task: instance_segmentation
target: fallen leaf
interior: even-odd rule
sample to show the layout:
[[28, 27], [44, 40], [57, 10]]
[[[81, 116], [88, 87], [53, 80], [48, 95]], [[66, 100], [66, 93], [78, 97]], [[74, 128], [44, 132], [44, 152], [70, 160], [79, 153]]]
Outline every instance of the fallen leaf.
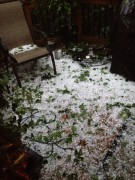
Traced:
[[2, 146], [0, 149], [0, 151], [5, 150], [11, 147], [12, 146], [14, 145], [12, 144], [7, 144], [9, 145]]
[[24, 158], [28, 157], [27, 156], [25, 152], [24, 152], [21, 154], [20, 155], [13, 163], [12, 166], [13, 166], [20, 163], [23, 159], [24, 161]]
[[85, 140], [80, 140], [79, 145], [83, 146], [84, 148], [87, 144], [87, 142]]
[[65, 121], [69, 118], [68, 115], [64, 114], [63, 116], [62, 114], [62, 119]]

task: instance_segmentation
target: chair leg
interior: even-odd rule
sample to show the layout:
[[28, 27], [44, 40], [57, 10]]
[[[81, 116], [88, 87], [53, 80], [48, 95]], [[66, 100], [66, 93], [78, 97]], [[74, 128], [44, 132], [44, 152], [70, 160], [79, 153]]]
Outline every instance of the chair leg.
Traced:
[[54, 71], [54, 75], [57, 75], [56, 67], [54, 57], [52, 51], [50, 52], [52, 53], [50, 53], [53, 66]]
[[16, 68], [14, 64], [15, 63], [11, 63], [13, 70], [14, 73], [18, 84], [20, 88], [22, 87], [20, 79], [16, 70]]

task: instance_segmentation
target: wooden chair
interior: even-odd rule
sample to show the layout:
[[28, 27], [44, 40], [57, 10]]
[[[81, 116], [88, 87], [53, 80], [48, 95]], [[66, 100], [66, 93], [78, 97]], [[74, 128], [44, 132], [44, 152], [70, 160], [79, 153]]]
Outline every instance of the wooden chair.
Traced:
[[56, 76], [56, 69], [55, 62], [52, 51], [51, 50], [48, 44], [47, 37], [47, 35], [42, 31], [35, 29], [36, 30], [42, 34], [44, 38], [45, 46], [43, 47], [38, 47], [34, 49], [16, 54], [14, 54], [14, 55], [10, 53], [10, 50], [17, 47], [28, 44], [34, 45], [34, 43], [28, 26], [25, 17], [22, 6], [20, 2], [21, 1], [14, 1], [8, 0], [12, 2], [4, 2], [0, 1], [0, 36], [2, 37], [3, 41], [1, 44], [3, 50], [6, 58], [11, 65], [13, 69], [13, 71], [15, 75], [19, 86], [22, 87], [20, 79], [17, 71], [16, 66], [31, 61], [36, 60], [47, 55], [51, 56], [52, 63], [53, 65], [54, 73]]

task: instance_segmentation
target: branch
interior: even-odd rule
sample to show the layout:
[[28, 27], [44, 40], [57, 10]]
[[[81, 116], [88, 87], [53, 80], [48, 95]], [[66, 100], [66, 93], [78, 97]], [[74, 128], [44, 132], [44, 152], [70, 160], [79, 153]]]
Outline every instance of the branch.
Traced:
[[37, 111], [33, 113], [33, 114], [22, 119], [23, 123], [22, 121], [21, 124], [22, 126], [30, 117], [34, 117], [35, 114], [39, 112], [40, 111]]
[[69, 147], [65, 148], [67, 147], [63, 147], [59, 146], [56, 142], [55, 144], [56, 146], [64, 150], [64, 151], [69, 150], [73, 150], [73, 148]]

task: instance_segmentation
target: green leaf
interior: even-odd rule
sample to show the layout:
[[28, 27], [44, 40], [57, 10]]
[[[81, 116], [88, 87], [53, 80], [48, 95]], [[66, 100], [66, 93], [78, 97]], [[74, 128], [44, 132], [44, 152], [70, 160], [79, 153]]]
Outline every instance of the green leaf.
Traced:
[[66, 142], [67, 144], [72, 143], [72, 136], [73, 135], [69, 134], [66, 140]]
[[79, 107], [81, 111], [84, 111], [85, 109], [86, 104], [85, 106], [83, 102]]
[[41, 103], [41, 99], [38, 99], [34, 102], [37, 103]]
[[29, 127], [33, 127], [34, 123], [34, 121], [30, 121], [29, 123]]
[[72, 126], [71, 129], [73, 133], [74, 134], [75, 134], [77, 130], [75, 126]]
[[123, 110], [119, 113], [118, 117], [123, 118], [123, 120], [125, 120], [132, 116], [132, 114], [129, 109], [126, 108], [122, 109]]
[[57, 131], [53, 133], [53, 138], [57, 140], [59, 138], [61, 138], [61, 132], [59, 131]]
[[57, 91], [63, 94], [71, 94], [71, 91], [67, 89], [67, 87], [64, 88], [66, 89], [57, 89]]
[[41, 135], [39, 135], [35, 138], [39, 141], [42, 141], [43, 136]]
[[71, 118], [76, 118], [77, 114], [78, 113], [73, 113], [72, 111], [71, 116]]
[[68, 176], [68, 180], [78, 180], [78, 176], [77, 173], [73, 173], [69, 175]]
[[39, 118], [35, 124], [35, 126], [39, 126], [38, 125], [43, 123], [45, 121], [41, 118]]
[[68, 162], [72, 161], [71, 160], [71, 155], [68, 155], [65, 161]]
[[91, 175], [91, 180], [98, 180], [98, 179], [97, 175]]
[[49, 138], [47, 136], [43, 136], [43, 141], [48, 144], [49, 142]]

